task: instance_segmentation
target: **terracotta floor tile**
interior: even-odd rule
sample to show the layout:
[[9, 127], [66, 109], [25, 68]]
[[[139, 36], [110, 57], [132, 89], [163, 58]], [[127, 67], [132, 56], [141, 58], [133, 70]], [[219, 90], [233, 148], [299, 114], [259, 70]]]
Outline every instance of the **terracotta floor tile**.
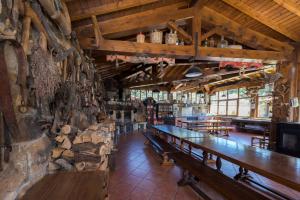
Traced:
[[129, 199], [132, 200], [146, 200], [150, 199], [152, 195], [152, 191], [149, 191], [149, 190], [137, 187], [131, 192]]
[[[118, 150], [116, 154], [116, 170], [110, 173], [110, 183], [109, 188], [110, 196], [110, 200], [145, 200], [149, 199], [154, 200], [161, 199], [165, 200], [172, 199], [180, 200], [201, 199], [190, 187], [178, 187], [177, 182], [181, 176], [181, 172], [180, 168], [176, 166], [168, 167], [164, 167], [160, 165], [161, 158], [150, 148], [146, 145], [144, 145], [144, 136], [140, 133], [134, 133], [132, 134], [122, 135], [119, 139]], [[269, 180], [251, 172], [249, 172], [253, 177], [254, 180], [278, 188], [292, 197], [296, 199], [300, 199], [300, 193], [283, 187], [278, 184], [273, 183]], [[222, 170], [225, 175], [232, 177], [238, 173], [239, 166], [233, 165], [233, 164], [222, 159]], [[249, 145], [252, 134], [231, 132], [229, 139], [232, 140], [237, 140], [242, 143]], [[201, 155], [202, 151], [198, 149], [194, 149], [192, 150]], [[215, 167], [215, 162], [210, 165]]]

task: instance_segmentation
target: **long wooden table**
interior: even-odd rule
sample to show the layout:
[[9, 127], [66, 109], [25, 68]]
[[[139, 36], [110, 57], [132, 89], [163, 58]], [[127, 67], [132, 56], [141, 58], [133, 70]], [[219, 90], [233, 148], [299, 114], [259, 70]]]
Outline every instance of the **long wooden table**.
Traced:
[[[170, 135], [172, 137], [180, 137], [181, 135], [184, 136], [180, 138], [181, 141], [195, 148], [202, 149], [203, 152], [210, 153], [216, 155], [220, 159], [224, 159], [237, 165], [247, 170], [250, 170], [265, 177], [294, 189], [300, 192], [300, 159], [293, 157], [281, 154], [267, 150], [244, 145], [236, 142], [225, 139], [203, 134], [204, 137], [188, 137], [188, 132], [183, 130], [179, 128], [164, 127], [164, 125], [160, 125], [159, 127], [156, 126], [152, 127], [164, 134]], [[164, 129], [173, 131], [165, 132]], [[184, 134], [179, 133], [183, 131]]]
[[187, 138], [191, 138], [206, 137], [209, 135], [204, 133], [189, 130], [184, 128], [177, 127], [172, 125], [157, 125], [152, 127], [156, 128], [155, 129], [169, 135], [169, 136], [174, 137], [178, 139]]

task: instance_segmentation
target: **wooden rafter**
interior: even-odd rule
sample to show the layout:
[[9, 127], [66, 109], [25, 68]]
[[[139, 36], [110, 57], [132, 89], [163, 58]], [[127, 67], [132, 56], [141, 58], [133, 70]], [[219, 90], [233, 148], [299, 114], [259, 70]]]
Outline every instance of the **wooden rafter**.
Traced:
[[[146, 54], [156, 56], [163, 56], [179, 58], [189, 58], [195, 56], [195, 50], [193, 46], [188, 45], [184, 46], [176, 45], [159, 44], [149, 43], [141, 43], [126, 41], [107, 40], [103, 40], [99, 48], [94, 48], [92, 44], [94, 43], [93, 39], [86, 38], [82, 38], [80, 41], [83, 48], [86, 49], [92, 49], [112, 53], [119, 53], [127, 55], [142, 55]], [[223, 60], [240, 61], [248, 62], [246, 61], [262, 61], [260, 60], [269, 61], [286, 60], [286, 55], [280, 52], [272, 51], [249, 50], [243, 49], [214, 48], [210, 47], [199, 47], [199, 54], [196, 59], [210, 60], [221, 61]]]
[[217, 33], [221, 30], [220, 29], [219, 27], [216, 27], [214, 28], [202, 35], [201, 40], [202, 41], [203, 41], [208, 38]]
[[96, 47], [99, 47], [101, 40], [103, 40], [103, 39], [99, 26], [97, 19], [95, 15], [92, 15], [91, 20], [92, 18], [93, 25], [95, 36], [96, 43]]
[[286, 9], [298, 16], [300, 17], [300, 5], [290, 0], [272, 0], [275, 2]]
[[234, 33], [244, 41], [248, 43], [255, 43], [259, 46], [265, 47], [266, 49], [270, 49], [278, 51], [285, 52], [289, 54], [293, 51], [294, 48], [290, 45], [286, 43], [282, 42], [258, 32], [248, 28], [244, 28], [243, 26], [236, 22], [217, 12], [205, 6], [202, 10], [201, 15], [202, 13], [202, 20], [206, 22], [207, 23], [220, 27], [228, 31], [229, 30]]
[[[253, 18], [269, 27], [278, 32], [296, 41], [300, 41], [300, 34], [299, 34], [292, 29], [290, 28], [288, 28], [282, 25], [278, 25], [278, 23], [275, 23], [271, 18], [267, 16], [263, 13], [257, 12], [256, 10], [249, 6], [245, 3], [243, 3], [239, 0], [222, 0], [231, 6], [237, 9]], [[287, 4], [283, 4], [281, 5], [285, 5]], [[298, 9], [297, 7], [296, 10]]]
[[[187, 3], [183, 2], [174, 4], [146, 11], [117, 18], [107, 20], [99, 22], [99, 26], [101, 30], [102, 35], [106, 37], [117, 37], [124, 36], [136, 33], [142, 31], [147, 31], [157, 27], [166, 27], [167, 22], [171, 20], [182, 20], [194, 17], [193, 16], [193, 8], [181, 9], [177, 9]], [[92, 24], [88, 24], [86, 25], [80, 26], [75, 29], [79, 36], [89, 37], [93, 37]]]
[[103, 4], [92, 2], [92, 0], [85, 0], [84, 4], [79, 1], [78, 1], [67, 3], [71, 16], [70, 16], [72, 21], [79, 20], [86, 18], [88, 18], [92, 15], [101, 15], [110, 13], [134, 7], [141, 6], [151, 3], [157, 2], [160, 0], [142, 0], [144, 1], [138, 0], [131, 0], [113, 1], [110, 3]]

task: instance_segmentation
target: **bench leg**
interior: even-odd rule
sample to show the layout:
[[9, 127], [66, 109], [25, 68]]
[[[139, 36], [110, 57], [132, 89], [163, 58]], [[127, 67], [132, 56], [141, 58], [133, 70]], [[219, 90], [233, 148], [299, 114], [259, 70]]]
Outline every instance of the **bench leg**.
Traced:
[[146, 145], [149, 145], [150, 144], [149, 140], [147, 140], [143, 143]]
[[163, 162], [160, 164], [163, 166], [173, 166], [174, 164], [174, 162], [171, 158], [170, 160], [167, 154], [167, 153], [163, 153], [162, 157], [163, 155]]
[[178, 186], [184, 186], [188, 185], [191, 181], [190, 182], [191, 175], [188, 170], [182, 169], [181, 168], [182, 173], [182, 177], [181, 178], [177, 183]]

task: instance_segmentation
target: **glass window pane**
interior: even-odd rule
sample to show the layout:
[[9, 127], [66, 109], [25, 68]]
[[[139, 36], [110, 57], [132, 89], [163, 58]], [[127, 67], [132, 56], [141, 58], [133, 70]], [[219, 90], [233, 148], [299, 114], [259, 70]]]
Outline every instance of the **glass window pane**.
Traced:
[[228, 90], [228, 99], [237, 99], [238, 97], [238, 89], [231, 89], [233, 90]]
[[242, 98], [248, 97], [246, 88], [239, 88], [239, 97]]
[[147, 97], [152, 97], [152, 92], [153, 91], [149, 90], [147, 92]]
[[131, 95], [131, 99], [135, 99], [136, 97], [136, 90], [131, 90], [130, 93], [131, 91], [130, 97]]
[[219, 115], [226, 115], [226, 101], [219, 101], [218, 112]]
[[217, 101], [211, 101], [210, 109], [210, 113], [213, 114], [217, 114], [217, 104], [218, 106]]
[[139, 99], [141, 99], [140, 94], [140, 90], [136, 90], [136, 97]]
[[226, 100], [227, 98], [227, 90], [225, 91], [220, 91], [219, 94], [219, 99], [222, 100]]
[[159, 94], [161, 93], [153, 93], [152, 96], [153, 94], [153, 98], [157, 103], [159, 100]]
[[163, 91], [160, 91], [159, 94], [159, 100], [161, 101], [165, 100], [163, 98]]
[[271, 107], [272, 107], [271, 105], [272, 97], [268, 96], [266, 97], [259, 97], [258, 104], [258, 117], [266, 118], [271, 117]]
[[196, 93], [195, 92], [191, 93], [192, 95], [192, 103], [197, 103], [196, 98]]
[[168, 92], [165, 92], [163, 93], [164, 95], [163, 99], [166, 100], [168, 100]]
[[228, 102], [228, 106], [227, 115], [237, 115], [237, 100], [229, 100]]
[[258, 93], [259, 96], [263, 96], [272, 95], [273, 88], [273, 84], [266, 84], [265, 87], [259, 90]]
[[210, 96], [211, 100], [218, 100], [218, 92], [216, 92], [216, 93]]
[[176, 95], [176, 99], [177, 101], [181, 101], [182, 99], [182, 97], [181, 92], [177, 92]]
[[144, 100], [146, 97], [146, 91], [145, 90], [141, 90], [141, 100]]
[[238, 116], [245, 117], [250, 117], [250, 113], [251, 107], [250, 98], [246, 98], [244, 99], [239, 99], [239, 105]]

